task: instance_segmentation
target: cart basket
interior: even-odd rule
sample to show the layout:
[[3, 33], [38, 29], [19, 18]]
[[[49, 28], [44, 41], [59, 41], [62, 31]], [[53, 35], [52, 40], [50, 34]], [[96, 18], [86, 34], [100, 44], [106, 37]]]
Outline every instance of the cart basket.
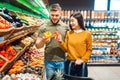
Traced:
[[83, 77], [73, 76], [65, 74], [63, 75], [64, 79], [65, 80], [95, 80], [93, 78], [87, 77]]
[[[64, 80], [95, 80], [93, 78], [89, 77], [84, 77], [74, 76], [70, 75], [71, 68], [70, 70], [72, 63], [74, 63], [74, 61], [71, 61], [69, 65], [68, 72], [68, 74], [64, 74], [64, 76], [63, 74]], [[86, 63], [83, 63], [82, 70], [83, 73], [81, 74], [84, 75], [84, 64]]]

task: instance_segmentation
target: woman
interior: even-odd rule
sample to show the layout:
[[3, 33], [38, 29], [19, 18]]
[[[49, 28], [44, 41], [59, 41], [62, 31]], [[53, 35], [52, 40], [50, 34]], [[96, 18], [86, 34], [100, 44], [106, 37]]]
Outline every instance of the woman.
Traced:
[[56, 39], [58, 40], [61, 47], [66, 53], [67, 51], [67, 60], [65, 64], [65, 68], [66, 74], [70, 74], [68, 72], [68, 70], [71, 64], [71, 68], [70, 75], [83, 77], [87, 77], [88, 75], [87, 62], [89, 59], [92, 52], [92, 36], [90, 32], [85, 29], [84, 24], [83, 15], [82, 17], [81, 13], [78, 12], [73, 14], [70, 17], [70, 23], [69, 23], [71, 31], [70, 29], [66, 34], [65, 41], [63, 41], [61, 35], [59, 35]]

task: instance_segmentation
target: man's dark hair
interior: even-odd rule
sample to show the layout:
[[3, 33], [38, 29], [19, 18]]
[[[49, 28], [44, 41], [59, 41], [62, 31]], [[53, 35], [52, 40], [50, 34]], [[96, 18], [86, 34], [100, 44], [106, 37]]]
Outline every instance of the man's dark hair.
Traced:
[[53, 11], [62, 10], [61, 6], [57, 3], [50, 5], [50, 11]]

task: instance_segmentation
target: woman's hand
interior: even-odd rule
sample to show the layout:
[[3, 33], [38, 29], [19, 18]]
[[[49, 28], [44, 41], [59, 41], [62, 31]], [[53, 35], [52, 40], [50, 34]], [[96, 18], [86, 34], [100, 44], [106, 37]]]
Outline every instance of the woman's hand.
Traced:
[[54, 32], [54, 37], [57, 41], [62, 42], [62, 37], [60, 33], [56, 32]]
[[76, 60], [75, 63], [75, 65], [81, 65], [83, 62], [83, 60]]

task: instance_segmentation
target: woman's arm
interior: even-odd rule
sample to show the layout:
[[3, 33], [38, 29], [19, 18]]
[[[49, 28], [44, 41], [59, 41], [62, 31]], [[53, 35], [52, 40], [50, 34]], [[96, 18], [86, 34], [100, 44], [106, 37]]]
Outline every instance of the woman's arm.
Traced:
[[60, 33], [57, 37], [57, 38], [54, 39], [58, 40], [59, 44], [61, 48], [64, 52], [67, 52], [67, 40], [68, 42], [67, 32], [65, 36], [65, 41], [62, 40], [62, 37]]
[[91, 55], [92, 51], [92, 36], [90, 32], [87, 36], [87, 43], [86, 41], [87, 49], [85, 54], [82, 58], [82, 60], [86, 62], [88, 61]]

